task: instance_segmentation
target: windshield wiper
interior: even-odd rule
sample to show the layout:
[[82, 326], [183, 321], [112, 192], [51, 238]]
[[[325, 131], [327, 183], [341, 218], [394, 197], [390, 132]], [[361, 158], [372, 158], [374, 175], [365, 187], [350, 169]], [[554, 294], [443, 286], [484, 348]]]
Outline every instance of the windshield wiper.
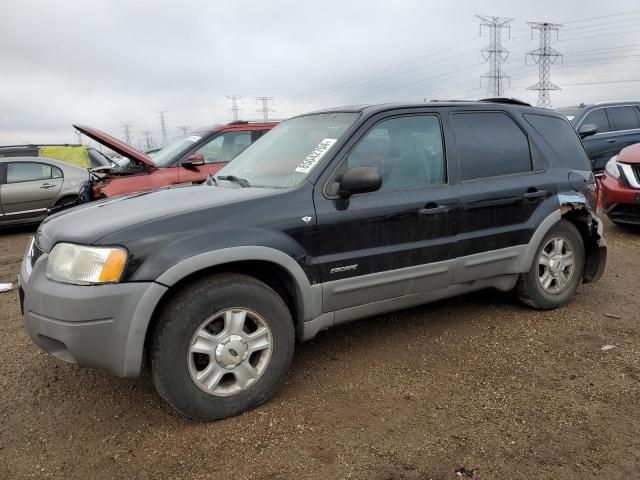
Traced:
[[246, 179], [238, 177], [234, 175], [224, 175], [220, 176], [217, 176], [217, 179], [222, 180], [229, 181], [237, 184], [243, 187], [250, 187], [249, 183]]
[[206, 181], [206, 184], [210, 186], [217, 186], [217, 182], [214, 175], [212, 174], [208, 174]]

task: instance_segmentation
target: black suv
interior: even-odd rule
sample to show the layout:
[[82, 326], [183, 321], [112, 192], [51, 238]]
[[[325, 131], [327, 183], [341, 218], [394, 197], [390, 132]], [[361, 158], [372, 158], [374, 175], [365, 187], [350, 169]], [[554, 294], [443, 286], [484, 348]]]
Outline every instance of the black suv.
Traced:
[[624, 148], [635, 143], [640, 143], [640, 102], [635, 101], [631, 102], [610, 102], [559, 108], [556, 110], [565, 115], [583, 138], [584, 145], [592, 164], [594, 173], [599, 176], [603, 173], [606, 163]]
[[177, 410], [192, 419], [211, 420], [234, 415], [261, 404], [271, 396], [288, 369], [296, 343], [336, 324], [482, 289], [516, 290], [522, 301], [533, 308], [551, 309], [569, 302], [580, 283], [596, 281], [603, 272], [606, 256], [601, 224], [595, 216], [595, 182], [580, 137], [562, 115], [512, 102], [493, 101], [345, 107], [295, 117], [280, 124], [202, 185], [174, 187], [94, 202], [50, 217], [39, 228], [22, 264], [20, 282], [26, 328], [36, 344], [61, 360], [108, 370], [121, 377], [138, 375], [146, 358], [158, 393]]

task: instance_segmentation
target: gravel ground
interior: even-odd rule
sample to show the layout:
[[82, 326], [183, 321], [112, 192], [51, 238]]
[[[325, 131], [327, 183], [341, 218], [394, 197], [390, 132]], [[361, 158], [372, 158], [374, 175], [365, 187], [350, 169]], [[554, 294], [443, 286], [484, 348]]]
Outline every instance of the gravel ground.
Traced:
[[[455, 479], [457, 468], [475, 469], [474, 479], [640, 478], [640, 294], [640, 233], [606, 225], [609, 259], [605, 275], [598, 284], [581, 286], [575, 300], [563, 309], [547, 312], [530, 311], [502, 293], [483, 292], [353, 323], [320, 333], [315, 339], [298, 347], [292, 370], [277, 395], [259, 409], [229, 420], [197, 425], [174, 414], [154, 392], [148, 374], [136, 379], [119, 379], [108, 374], [65, 364], [38, 350], [28, 338], [20, 316], [16, 290], [0, 295], [0, 478], [48, 477], [63, 478], [173, 478], [268, 479], [321, 478], [405, 479]], [[0, 282], [13, 279], [31, 231], [0, 233]], [[616, 346], [603, 352], [603, 345]]]

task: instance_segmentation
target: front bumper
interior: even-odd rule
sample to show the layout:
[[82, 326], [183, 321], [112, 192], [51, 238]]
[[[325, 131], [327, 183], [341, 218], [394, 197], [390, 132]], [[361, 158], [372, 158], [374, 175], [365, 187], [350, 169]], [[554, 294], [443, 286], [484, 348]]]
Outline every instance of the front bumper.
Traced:
[[626, 187], [617, 180], [609, 176], [605, 173], [602, 178], [601, 182], [602, 192], [602, 206], [603, 210], [611, 220], [619, 223], [640, 224], [640, 189]]
[[30, 252], [27, 252], [23, 260], [18, 281], [26, 329], [33, 340], [41, 349], [62, 360], [83, 366], [103, 369], [119, 376], [135, 376], [140, 373], [146, 332], [155, 308], [167, 288], [154, 282], [127, 283], [93, 286], [78, 286], [51, 281], [44, 275], [48, 257], [46, 253], [37, 258], [32, 267]]

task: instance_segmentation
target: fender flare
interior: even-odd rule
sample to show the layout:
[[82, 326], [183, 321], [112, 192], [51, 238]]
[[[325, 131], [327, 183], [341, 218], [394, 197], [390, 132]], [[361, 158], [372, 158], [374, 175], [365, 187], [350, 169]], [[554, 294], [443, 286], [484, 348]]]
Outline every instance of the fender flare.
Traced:
[[167, 287], [171, 287], [187, 276], [207, 268], [213, 267], [239, 261], [265, 261], [277, 265], [287, 272], [295, 285], [298, 308], [298, 313], [302, 321], [308, 320], [319, 314], [321, 307], [321, 295], [316, 294], [322, 289], [313, 289], [305, 273], [301, 267], [292, 257], [281, 251], [270, 247], [258, 246], [239, 246], [216, 250], [199, 254], [181, 261], [167, 270], [154, 281]]
[[538, 248], [544, 237], [555, 224], [560, 221], [562, 217], [560, 209], [557, 209], [547, 216], [540, 224], [533, 234], [531, 239], [528, 244], [525, 252], [518, 262], [516, 267], [518, 272], [527, 272], [531, 267]]

